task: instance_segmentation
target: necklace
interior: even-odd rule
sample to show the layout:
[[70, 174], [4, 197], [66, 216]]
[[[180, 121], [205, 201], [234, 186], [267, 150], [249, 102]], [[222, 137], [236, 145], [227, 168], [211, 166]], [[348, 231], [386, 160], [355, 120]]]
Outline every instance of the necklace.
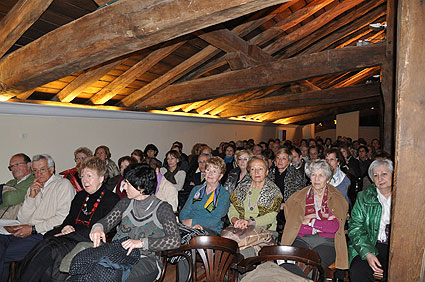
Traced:
[[97, 208], [100, 202], [104, 195], [104, 191], [103, 190], [99, 197], [94, 204], [92, 210], [89, 212], [88, 213], [87, 204], [90, 195], [87, 195], [85, 201], [81, 210], [85, 215], [91, 215]]
[[249, 210], [253, 211], [257, 206], [258, 204], [258, 200], [259, 196], [256, 201], [253, 207], [252, 204], [252, 183], [248, 192], [248, 206]]

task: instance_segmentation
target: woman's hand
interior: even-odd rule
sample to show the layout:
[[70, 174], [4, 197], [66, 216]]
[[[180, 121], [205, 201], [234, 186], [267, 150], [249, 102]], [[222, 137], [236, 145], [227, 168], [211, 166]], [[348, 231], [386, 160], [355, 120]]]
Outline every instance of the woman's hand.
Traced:
[[97, 226], [90, 232], [89, 236], [93, 243], [94, 243], [93, 247], [95, 248], [99, 246], [100, 244], [100, 242], [101, 238], [103, 242], [106, 243], [106, 237], [102, 227]]
[[285, 204], [286, 203], [281, 203], [280, 210], [284, 210]]
[[192, 228], [196, 229], [203, 230], [203, 227], [201, 225], [197, 224], [192, 227]]
[[315, 214], [311, 214], [306, 216], [305, 216], [303, 220], [302, 224], [307, 225], [308, 225], [308, 224], [312, 219], [316, 218], [316, 215]]
[[123, 242], [122, 243], [122, 247], [127, 250], [128, 250], [127, 255], [128, 256], [134, 248], [142, 248], [143, 246], [143, 244], [141, 240], [140, 240], [129, 239]]
[[332, 216], [331, 216], [326, 220], [332, 220], [336, 218], [333, 214]]
[[234, 226], [235, 228], [246, 229], [248, 228], [250, 222], [247, 220], [242, 219], [238, 219], [234, 224]]
[[366, 256], [366, 258], [370, 267], [371, 267], [373, 271], [379, 273], [383, 273], [383, 270], [379, 267], [382, 267], [378, 259], [374, 254], [370, 253], [369, 252]]
[[56, 234], [53, 236], [57, 237], [68, 234], [74, 232], [75, 232], [75, 231], [74, 227], [70, 225], [66, 225], [61, 231], [61, 233]]
[[185, 219], [187, 220], [182, 220], [182, 224], [189, 227], [192, 227], [192, 219]]

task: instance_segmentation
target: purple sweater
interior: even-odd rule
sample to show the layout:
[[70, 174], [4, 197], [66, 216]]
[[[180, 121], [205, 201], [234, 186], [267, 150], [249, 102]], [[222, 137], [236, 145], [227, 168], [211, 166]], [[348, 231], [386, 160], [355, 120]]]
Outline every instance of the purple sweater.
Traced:
[[[316, 219], [314, 223], [313, 227], [303, 224], [302, 223], [298, 234], [299, 237], [303, 237], [305, 235], [312, 235], [313, 233], [313, 228], [319, 231], [318, 233], [320, 237], [330, 238], [334, 238], [335, 234], [338, 230], [340, 225], [338, 220], [339, 219], [335, 218], [331, 220], [324, 220]], [[328, 216], [332, 216], [331, 212]]]

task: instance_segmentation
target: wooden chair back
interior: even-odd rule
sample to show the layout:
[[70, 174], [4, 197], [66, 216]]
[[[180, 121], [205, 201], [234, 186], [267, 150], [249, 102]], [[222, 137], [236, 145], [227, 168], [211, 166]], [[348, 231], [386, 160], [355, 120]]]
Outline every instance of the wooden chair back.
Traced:
[[257, 265], [267, 261], [285, 260], [286, 261], [295, 261], [298, 267], [303, 271], [305, 275], [310, 277], [315, 281], [332, 281], [333, 277], [331, 270], [320, 263], [320, 258], [316, 251], [290, 246], [266, 246], [262, 248], [257, 257], [247, 258], [240, 263], [238, 267], [239, 271], [243, 273], [254, 269]]
[[[205, 277], [201, 281], [212, 282], [223, 282], [227, 272], [228, 276], [227, 281], [237, 281], [237, 265], [243, 258], [239, 253], [239, 248], [237, 242], [226, 238], [211, 236], [197, 236], [191, 239], [190, 244], [184, 245], [177, 249], [172, 251], [162, 252], [163, 261], [166, 263], [164, 258], [168, 258], [180, 255], [185, 257], [189, 264], [189, 275], [185, 281], [191, 281], [191, 279], [196, 282], [198, 277], [198, 264], [204, 265], [205, 273]], [[189, 257], [185, 251], [190, 251], [191, 255]], [[167, 266], [164, 264], [164, 271]], [[163, 272], [162, 279], [164, 276]]]

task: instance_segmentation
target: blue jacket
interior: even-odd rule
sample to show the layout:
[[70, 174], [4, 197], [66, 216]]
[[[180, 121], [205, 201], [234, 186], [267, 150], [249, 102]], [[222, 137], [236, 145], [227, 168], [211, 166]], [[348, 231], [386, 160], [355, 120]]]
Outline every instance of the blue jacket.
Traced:
[[193, 202], [194, 197], [197, 191], [198, 191], [204, 186], [200, 185], [196, 186], [192, 189], [190, 194], [183, 208], [180, 213], [179, 217], [181, 221], [188, 219], [192, 219], [192, 226], [198, 224], [205, 228], [211, 229], [219, 234], [221, 233], [223, 227], [223, 223], [221, 218], [226, 215], [229, 209], [230, 203], [230, 195], [228, 191], [224, 189], [222, 185], [220, 184], [219, 195], [217, 201], [216, 208], [210, 212], [204, 208], [204, 206], [210, 195], [205, 195], [202, 200]]

